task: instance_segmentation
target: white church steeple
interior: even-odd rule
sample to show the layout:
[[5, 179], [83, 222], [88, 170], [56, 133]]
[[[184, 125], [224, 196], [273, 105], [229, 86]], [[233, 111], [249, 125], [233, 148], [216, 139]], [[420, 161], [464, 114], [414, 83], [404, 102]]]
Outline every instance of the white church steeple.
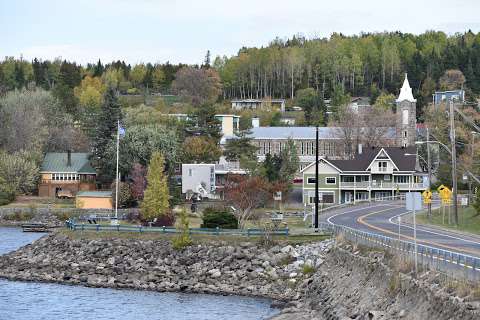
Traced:
[[407, 79], [407, 74], [405, 74], [405, 79], [401, 88], [400, 93], [396, 101], [397, 102], [406, 101], [404, 100], [411, 102], [416, 102], [416, 98], [415, 100], [412, 93], [412, 90], [409, 84], [408, 77]]

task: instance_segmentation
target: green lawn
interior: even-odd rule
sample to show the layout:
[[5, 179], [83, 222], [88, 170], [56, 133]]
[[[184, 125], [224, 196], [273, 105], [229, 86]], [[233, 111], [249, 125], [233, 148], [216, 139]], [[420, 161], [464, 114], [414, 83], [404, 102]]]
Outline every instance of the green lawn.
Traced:
[[445, 207], [445, 215], [442, 214], [442, 209], [438, 209], [432, 210], [432, 214], [431, 221], [428, 220], [426, 212], [422, 213], [417, 216], [419, 222], [425, 224], [431, 224], [447, 228], [454, 230], [465, 231], [474, 234], [480, 234], [480, 215], [478, 215], [473, 207], [458, 207], [459, 221], [458, 227], [454, 225], [453, 208], [451, 208], [451, 224], [449, 224], [449, 209]]

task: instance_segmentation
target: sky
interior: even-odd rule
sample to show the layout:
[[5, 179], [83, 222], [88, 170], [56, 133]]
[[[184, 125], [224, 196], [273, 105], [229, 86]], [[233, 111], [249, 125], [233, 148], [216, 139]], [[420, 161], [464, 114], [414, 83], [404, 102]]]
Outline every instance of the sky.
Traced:
[[122, 60], [133, 64], [143, 62], [202, 63], [208, 49], [213, 56], [235, 55], [241, 47], [265, 46], [276, 37], [287, 38], [299, 33], [307, 37], [329, 37], [332, 32], [341, 32], [348, 35], [364, 32], [399, 31], [418, 34], [428, 30], [441, 30], [450, 34], [470, 30], [480, 32], [480, 0], [405, 0], [401, 1], [381, 0], [296, 0], [292, 1], [276, 0], [238, 0], [234, 1], [220, 0], [62, 0], [0, 0], [0, 57], [9, 56], [48, 59], [59, 57], [84, 64], [88, 62]]

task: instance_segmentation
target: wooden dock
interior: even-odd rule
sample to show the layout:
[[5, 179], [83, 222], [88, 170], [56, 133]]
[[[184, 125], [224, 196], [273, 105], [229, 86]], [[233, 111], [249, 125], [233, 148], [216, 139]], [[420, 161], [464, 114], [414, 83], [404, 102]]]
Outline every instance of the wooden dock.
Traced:
[[32, 223], [28, 224], [25, 224], [21, 225], [23, 232], [50, 232], [50, 228], [45, 224], [37, 223]]

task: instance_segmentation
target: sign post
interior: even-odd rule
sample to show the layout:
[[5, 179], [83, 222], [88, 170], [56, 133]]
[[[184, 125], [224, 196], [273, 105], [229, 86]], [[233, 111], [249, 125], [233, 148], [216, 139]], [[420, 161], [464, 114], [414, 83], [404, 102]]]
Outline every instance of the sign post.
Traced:
[[414, 259], [415, 263], [415, 274], [417, 274], [418, 270], [418, 248], [417, 244], [416, 227], [416, 211], [418, 211], [422, 209], [422, 197], [421, 193], [417, 192], [410, 192], [406, 193], [406, 209], [413, 212], [413, 217], [414, 239], [414, 247], [415, 255]]

